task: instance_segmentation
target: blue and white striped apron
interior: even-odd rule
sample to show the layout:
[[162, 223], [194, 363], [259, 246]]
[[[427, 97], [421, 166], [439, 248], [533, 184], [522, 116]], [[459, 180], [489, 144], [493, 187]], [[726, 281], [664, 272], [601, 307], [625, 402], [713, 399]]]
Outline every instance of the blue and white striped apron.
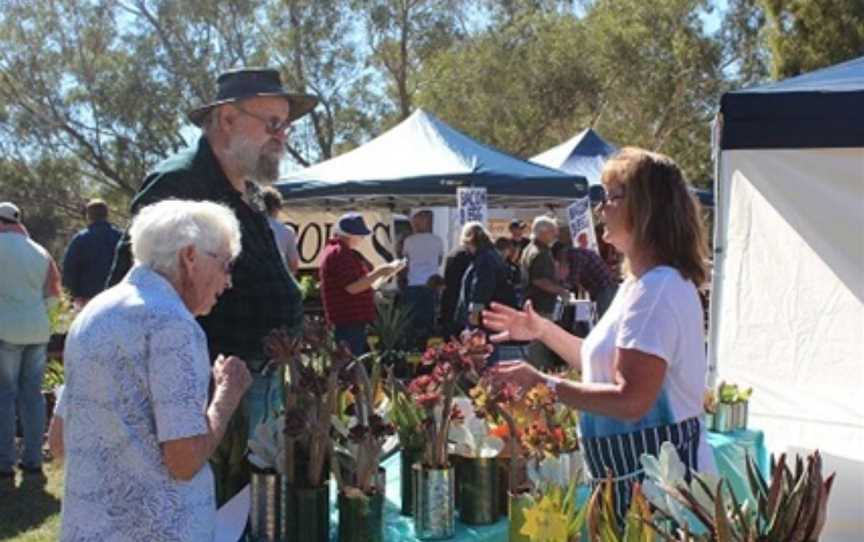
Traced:
[[583, 438], [582, 441], [586, 463], [592, 478], [592, 485], [595, 486], [607, 478], [610, 472], [613, 479], [616, 514], [620, 523], [625, 517], [631, 501], [633, 485], [644, 478], [644, 472], [640, 460], [641, 455], [645, 453], [657, 456], [663, 442], [671, 442], [675, 447], [680, 458], [687, 468], [687, 480], [689, 481], [691, 472], [698, 470], [698, 451], [700, 440], [700, 423], [698, 417], [693, 417], [680, 422], [642, 429], [633, 432], [603, 437]]

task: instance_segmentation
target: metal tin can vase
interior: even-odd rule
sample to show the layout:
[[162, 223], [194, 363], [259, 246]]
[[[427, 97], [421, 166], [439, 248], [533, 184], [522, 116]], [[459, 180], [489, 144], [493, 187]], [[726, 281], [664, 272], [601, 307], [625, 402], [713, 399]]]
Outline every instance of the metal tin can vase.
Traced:
[[384, 498], [383, 494], [368, 496], [349, 497], [341, 493], [338, 497], [338, 514], [339, 518], [338, 531], [338, 541], [343, 542], [383, 542], [383, 516]]
[[748, 401], [739, 401], [732, 404], [733, 420], [733, 430], [743, 429], [747, 427], [748, 405]]
[[706, 411], [704, 415], [704, 426], [707, 431], [714, 431], [715, 424], [714, 421], [714, 413]]
[[515, 494], [509, 493], [509, 500], [508, 512], [509, 524], [509, 536], [508, 540], [511, 542], [531, 542], [530, 537], [521, 533], [522, 528], [525, 524], [525, 510], [534, 504], [534, 500], [531, 495], [526, 493]]
[[454, 472], [453, 468], [439, 469], [427, 469], [418, 464], [413, 467], [414, 483], [414, 507], [415, 533], [418, 539], [425, 540], [437, 540], [451, 538], [455, 533], [454, 502]]
[[734, 420], [733, 405], [729, 403], [717, 403], [714, 419], [715, 431], [722, 432], [728, 432], [734, 429]]
[[496, 522], [499, 516], [498, 495], [498, 471], [497, 458], [470, 458], [466, 457], [461, 459], [456, 476], [457, 493], [459, 494], [458, 508], [460, 520], [464, 523], [472, 525], [488, 525]]
[[401, 451], [400, 462], [401, 510], [402, 515], [409, 516], [413, 515], [413, 501], [414, 497], [413, 488], [413, 465], [422, 459], [423, 448], [405, 448]]
[[250, 539], [255, 542], [276, 542], [282, 540], [282, 531], [281, 476], [274, 471], [265, 471], [253, 470], [250, 474]]
[[283, 482], [283, 536], [285, 541], [300, 542], [325, 542], [329, 541], [330, 519], [329, 485], [313, 488], [305, 488], [289, 486]]

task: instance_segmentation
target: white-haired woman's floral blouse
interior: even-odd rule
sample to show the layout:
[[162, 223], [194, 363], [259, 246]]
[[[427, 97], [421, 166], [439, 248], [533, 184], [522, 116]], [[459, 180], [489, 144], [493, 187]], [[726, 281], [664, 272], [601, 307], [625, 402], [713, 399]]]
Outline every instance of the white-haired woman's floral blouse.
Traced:
[[212, 541], [215, 510], [213, 475], [207, 463], [189, 482], [173, 479], [163, 461], [160, 443], [208, 433], [206, 412], [210, 367], [205, 334], [170, 283], [152, 270], [140, 266], [132, 269], [123, 282], [95, 297], [77, 317], [69, 333], [65, 353], [66, 383], [62, 403], [66, 457], [61, 541], [83, 541], [185, 541]]

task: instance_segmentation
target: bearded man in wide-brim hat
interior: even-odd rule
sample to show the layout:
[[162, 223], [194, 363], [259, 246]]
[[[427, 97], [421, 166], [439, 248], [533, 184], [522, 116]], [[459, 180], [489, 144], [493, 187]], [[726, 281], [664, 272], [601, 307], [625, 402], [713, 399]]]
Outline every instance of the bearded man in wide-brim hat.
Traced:
[[[222, 504], [248, 481], [248, 471], [243, 458], [249, 433], [261, 420], [282, 406], [280, 371], [265, 371], [268, 361], [261, 342], [272, 329], [285, 327], [299, 334], [302, 324], [302, 299], [298, 286], [284, 265], [270, 229], [258, 183], [270, 183], [277, 179], [290, 123], [313, 110], [318, 100], [312, 95], [290, 92], [283, 88], [278, 71], [271, 69], [238, 69], [221, 74], [217, 80], [218, 92], [215, 99], [190, 111], [187, 118], [203, 132], [196, 145], [180, 152], [160, 163], [145, 179], [131, 206], [132, 215], [143, 207], [164, 199], [209, 200], [225, 204], [233, 210], [240, 223], [242, 250], [233, 267], [230, 288], [221, 295], [210, 314], [198, 320], [206, 332], [211, 358], [221, 355], [242, 357], [253, 374], [253, 383], [213, 463], [218, 501]], [[109, 286], [121, 280], [132, 265], [127, 234], [118, 246]]]

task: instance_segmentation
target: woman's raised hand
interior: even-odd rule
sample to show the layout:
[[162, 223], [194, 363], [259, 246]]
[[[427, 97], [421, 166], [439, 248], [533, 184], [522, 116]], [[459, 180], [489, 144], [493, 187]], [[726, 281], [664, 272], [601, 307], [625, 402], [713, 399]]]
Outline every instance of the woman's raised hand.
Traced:
[[483, 310], [483, 326], [497, 333], [490, 338], [494, 342], [502, 342], [511, 340], [518, 341], [528, 341], [540, 339], [543, 333], [544, 327], [549, 322], [535, 312], [530, 300], [524, 304], [524, 310], [519, 310], [497, 303], [493, 302], [489, 310]]

